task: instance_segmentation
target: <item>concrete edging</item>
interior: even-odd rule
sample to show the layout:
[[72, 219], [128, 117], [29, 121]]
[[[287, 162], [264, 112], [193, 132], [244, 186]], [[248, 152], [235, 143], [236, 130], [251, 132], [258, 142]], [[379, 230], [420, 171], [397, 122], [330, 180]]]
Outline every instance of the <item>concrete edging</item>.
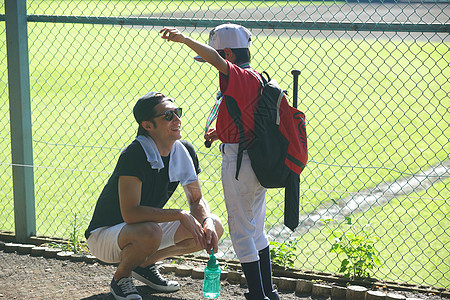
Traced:
[[[370, 290], [366, 281], [363, 285], [353, 284], [339, 276], [322, 272], [318, 273], [309, 271], [303, 272], [292, 270], [280, 270], [274, 267], [274, 283], [280, 291], [291, 292], [301, 296], [308, 295], [315, 297], [331, 297], [331, 299], [344, 300], [403, 300], [407, 298], [402, 295], [390, 292], [378, 291]], [[0, 249], [7, 253], [28, 254], [32, 256], [41, 256], [45, 258], [55, 258], [61, 260], [69, 260], [75, 262], [84, 262], [90, 264], [98, 263], [105, 264], [92, 255], [77, 254], [57, 248], [50, 248], [27, 244], [22, 244], [0, 241]], [[204, 273], [202, 268], [192, 268], [181, 265], [169, 264], [162, 264], [160, 271], [163, 273], [169, 273], [173, 272], [177, 276], [184, 277], [189, 276], [195, 279], [203, 279]], [[225, 263], [229, 269], [222, 271], [221, 280], [225, 280], [232, 284], [239, 284], [246, 287], [246, 282], [238, 262], [226, 260]], [[413, 285], [402, 286], [398, 284], [378, 282], [372, 282], [372, 286], [382, 286], [393, 290], [408, 291], [412, 291], [426, 293], [433, 293], [440, 296], [450, 298], [450, 291], [443, 289], [434, 289], [431, 287], [424, 289], [416, 288], [415, 290]], [[183, 259], [200, 262], [207, 264], [207, 257], [196, 257], [193, 255], [184, 255]]]

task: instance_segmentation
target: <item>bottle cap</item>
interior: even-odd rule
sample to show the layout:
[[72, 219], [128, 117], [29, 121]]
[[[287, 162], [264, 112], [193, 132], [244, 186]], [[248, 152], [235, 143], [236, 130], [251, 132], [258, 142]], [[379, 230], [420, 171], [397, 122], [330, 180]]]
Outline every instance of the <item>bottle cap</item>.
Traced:
[[213, 251], [211, 251], [211, 254], [208, 261], [207, 266], [209, 268], [217, 268], [219, 267], [219, 263], [217, 261]]

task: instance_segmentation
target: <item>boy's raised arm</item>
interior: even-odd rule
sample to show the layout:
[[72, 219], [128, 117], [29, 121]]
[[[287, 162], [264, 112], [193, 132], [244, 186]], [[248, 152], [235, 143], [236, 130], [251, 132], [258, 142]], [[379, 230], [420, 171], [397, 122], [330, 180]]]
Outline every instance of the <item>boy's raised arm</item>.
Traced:
[[160, 32], [162, 34], [161, 38], [169, 41], [176, 42], [184, 44], [190, 48], [203, 58], [207, 62], [213, 66], [220, 72], [228, 76], [228, 66], [225, 60], [218, 53], [215, 49], [206, 44], [201, 43], [193, 39], [182, 34], [178, 29], [174, 28], [169, 28], [165, 27]]

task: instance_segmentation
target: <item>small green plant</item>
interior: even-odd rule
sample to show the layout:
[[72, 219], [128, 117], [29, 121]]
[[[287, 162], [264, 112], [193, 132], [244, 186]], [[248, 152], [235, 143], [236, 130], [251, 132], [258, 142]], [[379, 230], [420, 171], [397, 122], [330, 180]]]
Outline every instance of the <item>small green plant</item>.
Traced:
[[185, 259], [182, 257], [177, 257], [175, 261], [172, 263], [178, 264], [182, 264], [183, 263]]
[[329, 225], [336, 220], [330, 219], [322, 220], [330, 229], [329, 231], [330, 235], [329, 237], [333, 243], [330, 252], [345, 255], [345, 259], [341, 261], [339, 272], [344, 274], [345, 277], [354, 279], [355, 278], [370, 278], [370, 272], [376, 267], [381, 266], [381, 262], [377, 255], [377, 251], [374, 247], [374, 243], [379, 239], [376, 237], [370, 236], [366, 228], [371, 228], [369, 223], [365, 227], [357, 229], [357, 228], [350, 217], [345, 217], [345, 222], [346, 230], [340, 229], [331, 229]]
[[227, 262], [224, 262], [224, 263], [221, 268], [223, 271], [227, 271], [229, 268], [229, 266]]
[[69, 240], [67, 244], [69, 251], [71, 251], [75, 253], [84, 252], [89, 252], [88, 248], [86, 244], [81, 242], [80, 235], [80, 230], [82, 229], [81, 224], [77, 223], [78, 217], [78, 213], [74, 213], [74, 220], [72, 224], [72, 230], [70, 233]]
[[66, 243], [57, 243], [55, 242], [43, 244], [43, 246], [54, 248], [59, 248], [65, 251], [70, 251], [76, 254], [79, 253], [89, 253], [89, 250], [87, 244], [82, 242], [80, 238], [81, 233], [79, 232], [82, 228], [78, 221], [78, 213], [74, 213], [74, 219], [71, 225], [71, 230], [69, 233], [69, 238]]
[[270, 250], [271, 256], [271, 260], [273, 264], [287, 269], [288, 267], [293, 268], [294, 266], [295, 252], [297, 249], [297, 239], [291, 240], [284, 243], [280, 242], [271, 241], [270, 244], [271, 245]]

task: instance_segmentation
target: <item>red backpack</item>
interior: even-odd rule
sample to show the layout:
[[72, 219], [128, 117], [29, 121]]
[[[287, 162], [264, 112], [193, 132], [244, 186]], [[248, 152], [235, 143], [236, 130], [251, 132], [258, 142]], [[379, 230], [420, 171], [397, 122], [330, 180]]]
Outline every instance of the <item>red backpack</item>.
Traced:
[[304, 113], [289, 105], [284, 92], [275, 80], [271, 80], [267, 73], [263, 71], [267, 78], [252, 71], [260, 82], [262, 87], [261, 92], [254, 115], [255, 125], [250, 142], [246, 140], [243, 125], [241, 121], [241, 112], [235, 100], [230, 97], [224, 97], [228, 111], [240, 133], [240, 137], [236, 173], [236, 179], [238, 179], [243, 152], [246, 149], [250, 158], [252, 167], [261, 185], [267, 188], [285, 188], [285, 225], [292, 229], [298, 225], [299, 175], [305, 167], [308, 158], [306, 129]]

